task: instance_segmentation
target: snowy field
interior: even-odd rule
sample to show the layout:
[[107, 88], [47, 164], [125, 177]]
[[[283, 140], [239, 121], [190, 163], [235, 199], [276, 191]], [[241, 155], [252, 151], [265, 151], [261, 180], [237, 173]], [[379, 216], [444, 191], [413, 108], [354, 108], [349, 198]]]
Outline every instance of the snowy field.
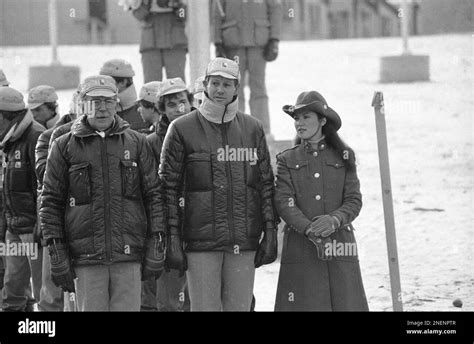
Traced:
[[[393, 194], [404, 309], [410, 311], [443, 311], [474, 310], [474, 259], [473, 254], [474, 236], [472, 180], [473, 172], [473, 129], [472, 119], [474, 99], [473, 88], [473, 37], [469, 35], [444, 35], [427, 37], [415, 37], [409, 42], [413, 53], [429, 55], [431, 60], [431, 82], [404, 84], [378, 84], [379, 57], [401, 54], [401, 40], [392, 38], [380, 39], [298, 42], [281, 42], [280, 58], [267, 66], [267, 83], [270, 99], [272, 130], [276, 139], [290, 139], [295, 135], [292, 120], [280, 110], [284, 104], [293, 104], [301, 91], [314, 89], [322, 93], [343, 119], [342, 136], [357, 152], [364, 206], [355, 224], [363, 278], [370, 309], [377, 311], [391, 311], [391, 298], [377, 150], [374, 113], [371, 104], [374, 91], [384, 92]], [[102, 63], [109, 58], [119, 57], [130, 60], [137, 74], [135, 82], [139, 88], [143, 81], [138, 45], [116, 46], [64, 46], [59, 49], [60, 60], [64, 64], [81, 66], [81, 77], [97, 74]], [[50, 63], [50, 51], [48, 47], [0, 48], [0, 64], [13, 87], [27, 93], [28, 66]], [[259, 269], [256, 274], [255, 289], [258, 311], [273, 311], [279, 267], [279, 262]], [[72, 90], [59, 92], [61, 113], [67, 111]], [[464, 302], [463, 308], [456, 308], [451, 303], [458, 297]]]

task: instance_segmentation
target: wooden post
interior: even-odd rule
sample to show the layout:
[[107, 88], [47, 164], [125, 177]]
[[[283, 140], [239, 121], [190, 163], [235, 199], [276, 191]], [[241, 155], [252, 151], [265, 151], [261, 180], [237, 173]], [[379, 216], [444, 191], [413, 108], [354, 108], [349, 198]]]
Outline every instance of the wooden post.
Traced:
[[393, 311], [403, 311], [401, 287], [398, 258], [395, 226], [392, 195], [387, 139], [385, 117], [383, 94], [382, 92], [375, 92], [372, 103], [375, 113], [376, 127], [380, 169], [385, 225], [387, 246], [392, 299]]
[[190, 62], [190, 76], [191, 80], [187, 80], [189, 85], [194, 85], [194, 81], [199, 77], [203, 75], [210, 60], [210, 23], [209, 0], [204, 0], [194, 1], [187, 1], [188, 7], [187, 15], [188, 17], [188, 42], [189, 42], [188, 46]]

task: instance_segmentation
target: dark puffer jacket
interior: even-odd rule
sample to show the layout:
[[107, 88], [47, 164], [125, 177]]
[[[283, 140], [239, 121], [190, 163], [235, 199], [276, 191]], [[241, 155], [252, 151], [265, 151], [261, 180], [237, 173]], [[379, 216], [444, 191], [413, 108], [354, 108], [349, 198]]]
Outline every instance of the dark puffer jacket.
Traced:
[[44, 131], [39, 137], [37, 142], [35, 151], [36, 161], [36, 171], [38, 182], [38, 189], [41, 190], [42, 186], [43, 179], [46, 167], [47, 158], [50, 145], [50, 140], [54, 130], [63, 125], [67, 123], [71, 122], [72, 118], [68, 113], [60, 118], [56, 124], [51, 128]]
[[34, 120], [32, 115], [29, 110], [24, 117], [18, 124], [11, 137], [7, 140], [3, 149], [5, 162], [4, 175], [4, 187], [3, 191], [4, 205], [4, 212], [7, 230], [14, 234], [32, 234], [36, 223], [37, 215], [36, 209], [37, 193], [37, 181], [35, 171], [35, 147], [39, 136], [46, 129]]
[[[274, 192], [274, 178], [270, 163], [270, 157], [262, 126], [259, 121], [252, 117], [238, 112], [232, 121], [222, 124], [213, 123], [204, 118], [199, 111], [195, 110], [189, 114], [172, 121], [165, 139], [161, 157], [160, 172], [165, 190], [168, 210], [168, 228], [171, 234], [179, 233], [181, 222], [179, 215], [178, 196], [184, 194], [185, 203], [183, 231], [187, 251], [232, 251], [238, 246], [239, 250], [257, 250], [262, 229], [276, 230], [276, 216], [271, 202]], [[219, 158], [219, 150], [226, 147], [257, 149], [258, 158], [256, 163]]]
[[163, 115], [161, 119], [156, 127], [154, 132], [148, 135], [147, 134], [147, 139], [153, 151], [156, 160], [159, 165], [163, 143], [170, 123], [166, 115]]
[[87, 124], [84, 116], [74, 122], [70, 132], [56, 139], [52, 144], [44, 180], [40, 213], [41, 225], [45, 241], [55, 238], [65, 240], [68, 244], [75, 265], [100, 264], [130, 261], [141, 262], [146, 238], [153, 232], [164, 231], [163, 205], [160, 192], [160, 184], [153, 154], [144, 136], [128, 128], [130, 125], [115, 115], [115, 122], [111, 129], [107, 130], [103, 138]]

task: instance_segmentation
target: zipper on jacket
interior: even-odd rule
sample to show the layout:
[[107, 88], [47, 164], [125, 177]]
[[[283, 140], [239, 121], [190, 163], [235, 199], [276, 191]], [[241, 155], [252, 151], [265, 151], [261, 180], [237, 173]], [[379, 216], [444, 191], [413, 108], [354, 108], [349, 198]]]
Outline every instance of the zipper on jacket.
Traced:
[[[227, 216], [229, 227], [230, 241], [231, 245], [235, 243], [234, 233], [233, 214], [233, 206], [232, 175], [230, 165], [230, 161], [226, 160], [226, 172], [228, 183], [229, 183], [227, 199]], [[224, 144], [224, 147], [229, 145], [228, 144], [227, 129], [224, 122], [225, 113], [226, 113], [228, 104], [227, 106], [226, 104], [222, 118], [221, 124], [223, 125], [222, 132]]]
[[107, 151], [105, 136], [105, 132], [98, 135], [101, 137], [101, 155], [103, 175], [104, 195], [104, 211], [105, 233], [105, 247], [106, 261], [112, 261], [112, 243], [110, 223], [110, 205], [109, 182], [109, 176], [108, 172], [109, 170], [108, 166]]

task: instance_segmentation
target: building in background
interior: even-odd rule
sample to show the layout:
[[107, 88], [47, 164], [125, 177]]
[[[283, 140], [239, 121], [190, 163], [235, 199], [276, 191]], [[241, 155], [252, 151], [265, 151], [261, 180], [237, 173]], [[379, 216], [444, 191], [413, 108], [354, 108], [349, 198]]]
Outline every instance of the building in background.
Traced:
[[[282, 0], [284, 8], [282, 36], [282, 40], [328, 39], [397, 36], [400, 32], [399, 8], [402, 0]], [[130, 12], [125, 12], [118, 4], [119, 0], [61, 0], [57, 2], [58, 8], [59, 44], [67, 45], [74, 44], [138, 44], [140, 34], [139, 25]], [[48, 0], [0, 0], [0, 46], [20, 45], [45, 45], [49, 43], [48, 22]], [[469, 32], [473, 30], [472, 19], [472, 0], [408, 0], [411, 4], [411, 34], [438, 34], [456, 32]]]

